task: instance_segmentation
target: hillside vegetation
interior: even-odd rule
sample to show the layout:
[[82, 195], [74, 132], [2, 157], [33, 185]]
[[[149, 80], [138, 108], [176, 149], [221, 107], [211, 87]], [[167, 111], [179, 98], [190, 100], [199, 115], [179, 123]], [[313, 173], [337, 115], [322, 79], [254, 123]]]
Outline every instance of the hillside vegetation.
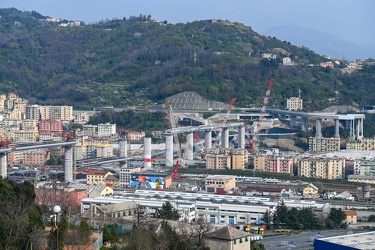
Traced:
[[[24, 12], [13, 9], [0, 9], [0, 92], [6, 93], [12, 91], [32, 102], [43, 104], [63, 104], [90, 109], [95, 106], [111, 105], [118, 107], [159, 103], [169, 96], [185, 91], [195, 91], [207, 99], [228, 102], [232, 98], [237, 97], [236, 105], [244, 107], [260, 107], [269, 78], [274, 75], [275, 81], [269, 106], [281, 107], [285, 98], [297, 95], [300, 87], [306, 110], [318, 110], [328, 106], [346, 104], [358, 106], [366, 104], [375, 104], [374, 96], [367, 94], [375, 92], [375, 66], [366, 65], [363, 70], [351, 75], [343, 75], [337, 70], [324, 69], [318, 66], [311, 66], [327, 60], [306, 48], [298, 47], [271, 37], [262, 36], [242, 24], [223, 21], [198, 21], [185, 24], [180, 23], [173, 25], [152, 20], [150, 16], [143, 16], [101, 21], [97, 23], [71, 27], [62, 27], [57, 23], [47, 22], [46, 17], [36, 12]], [[292, 66], [282, 66], [282, 59], [287, 55], [298, 65]], [[262, 53], [272, 53], [278, 56], [275, 60], [262, 59]]]

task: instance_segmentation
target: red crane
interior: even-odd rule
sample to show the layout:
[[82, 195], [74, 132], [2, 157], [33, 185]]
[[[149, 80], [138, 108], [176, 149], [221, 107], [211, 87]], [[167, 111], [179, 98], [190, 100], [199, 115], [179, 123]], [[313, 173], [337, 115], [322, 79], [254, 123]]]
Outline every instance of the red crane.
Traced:
[[262, 121], [264, 118], [265, 112], [268, 102], [269, 98], [272, 88], [273, 82], [273, 78], [270, 78], [267, 89], [266, 94], [264, 98], [263, 104], [261, 108], [260, 115], [258, 119], [258, 121], [255, 127], [254, 128], [253, 136], [252, 140], [250, 144], [250, 150], [253, 151], [257, 151], [257, 147], [258, 137], [257, 138], [261, 125]]
[[182, 175], [178, 174], [179, 161], [177, 159], [176, 163], [172, 177], [174, 179], [178, 179], [182, 177], [180, 176]]

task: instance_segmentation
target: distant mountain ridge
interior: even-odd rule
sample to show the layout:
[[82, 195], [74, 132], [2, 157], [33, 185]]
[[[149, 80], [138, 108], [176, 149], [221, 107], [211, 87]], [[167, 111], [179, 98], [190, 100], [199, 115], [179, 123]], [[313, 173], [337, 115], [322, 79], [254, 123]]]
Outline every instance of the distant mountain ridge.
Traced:
[[339, 38], [333, 35], [309, 28], [291, 25], [284, 25], [282, 26], [272, 27], [261, 34], [284, 40], [294, 45], [301, 45], [307, 47], [317, 53], [323, 55], [329, 55], [331, 58], [342, 59], [353, 61], [357, 59], [375, 58], [375, 44], [363, 45], [359, 45]]

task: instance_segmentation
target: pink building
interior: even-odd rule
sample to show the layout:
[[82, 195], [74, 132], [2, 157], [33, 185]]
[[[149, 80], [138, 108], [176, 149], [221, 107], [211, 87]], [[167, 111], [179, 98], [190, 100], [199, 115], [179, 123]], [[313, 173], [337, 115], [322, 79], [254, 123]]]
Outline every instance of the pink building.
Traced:
[[63, 130], [63, 126], [62, 121], [58, 120], [41, 120], [39, 123], [39, 133], [42, 134], [49, 134], [58, 135], [62, 135]]
[[43, 150], [32, 150], [28, 151], [25, 151], [23, 154], [23, 164], [32, 165], [41, 165], [45, 164], [46, 161], [50, 159], [50, 155], [49, 151]]
[[292, 174], [293, 172], [293, 159], [289, 159], [281, 157], [275, 157], [277, 158], [273, 158], [269, 159], [269, 165], [268, 170], [269, 172], [284, 173]]
[[325, 68], [329, 67], [327, 68], [332, 68], [333, 70], [334, 66], [333, 62], [329, 61], [330, 62], [321, 62], [320, 65], [321, 67]]

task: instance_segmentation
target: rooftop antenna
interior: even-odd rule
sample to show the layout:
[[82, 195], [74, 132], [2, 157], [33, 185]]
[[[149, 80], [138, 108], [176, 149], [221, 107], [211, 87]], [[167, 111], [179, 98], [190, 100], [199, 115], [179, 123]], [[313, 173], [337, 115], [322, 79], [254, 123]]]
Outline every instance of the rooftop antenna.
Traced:
[[243, 16], [244, 18], [243, 11], [242, 9], [241, 12], [241, 21], [244, 26], [244, 21]]
[[301, 92], [302, 92], [300, 88], [299, 87], [298, 94], [299, 99], [301, 99]]

